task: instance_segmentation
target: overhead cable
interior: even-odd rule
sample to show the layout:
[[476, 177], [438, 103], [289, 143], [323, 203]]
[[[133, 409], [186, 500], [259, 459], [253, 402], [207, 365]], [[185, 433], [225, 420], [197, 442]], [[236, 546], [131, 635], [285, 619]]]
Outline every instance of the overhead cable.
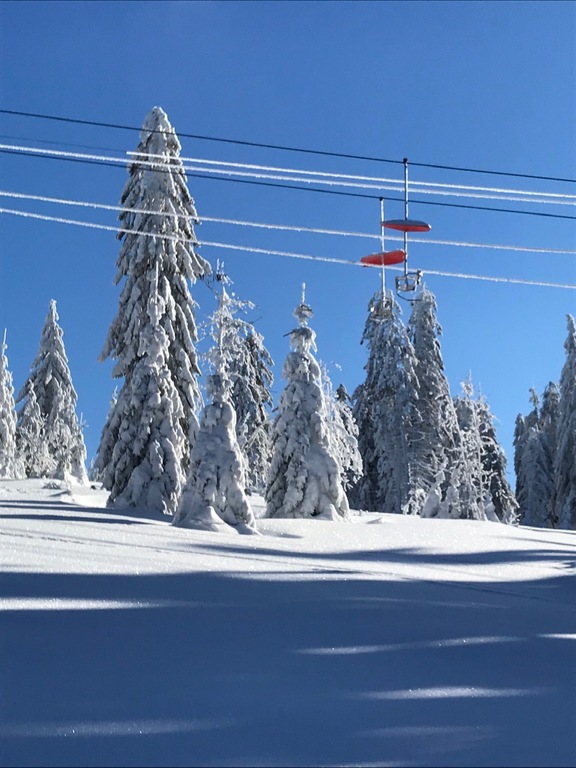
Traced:
[[[398, 192], [404, 188], [396, 179], [347, 175], [295, 169], [286, 169], [273, 166], [264, 166], [180, 157], [184, 171], [220, 174], [247, 178], [294, 182], [307, 184], [312, 183], [338, 187], [380, 190]], [[566, 205], [576, 202], [576, 196], [556, 193], [544, 193], [528, 191], [478, 187], [443, 184], [439, 185], [432, 182], [417, 182], [409, 184], [413, 191], [419, 194], [438, 195], [546, 204]], [[17, 145], [0, 144], [0, 149], [58, 157], [110, 162], [125, 165], [127, 158], [110, 155], [100, 155]], [[130, 162], [156, 170], [164, 170], [158, 164], [166, 165], [166, 157], [162, 155], [146, 155], [146, 159], [139, 157], [139, 153], [129, 153], [131, 158]]]
[[[402, 191], [404, 186], [399, 179], [308, 170], [225, 161], [183, 156], [179, 156], [179, 160], [184, 164], [188, 163], [205, 164], [209, 166], [221, 166], [227, 169], [231, 168], [274, 173], [297, 174], [339, 181], [367, 182], [375, 185], [379, 188], [383, 185], [394, 185], [393, 191]], [[571, 203], [576, 202], [576, 195], [572, 194], [533, 191], [508, 188], [489, 187], [474, 185], [463, 185], [424, 181], [410, 180], [408, 187], [411, 191], [432, 194], [449, 194], [453, 192], [474, 192], [542, 198], [553, 200], [564, 200]], [[152, 160], [157, 159], [165, 162], [167, 156], [147, 153], [146, 157]], [[133, 162], [139, 162], [139, 153], [135, 151], [126, 152], [131, 158]], [[477, 197], [487, 197], [479, 193]], [[473, 197], [475, 195], [464, 195]]]
[[[308, 186], [304, 187], [293, 184], [281, 184], [271, 181], [257, 180], [242, 178], [204, 176], [205, 169], [199, 169], [204, 172], [196, 172], [192, 169], [183, 168], [187, 177], [206, 179], [211, 178], [231, 183], [240, 183], [282, 189], [304, 191], [374, 200], [382, 198], [382, 187], [376, 187], [381, 194], [375, 194], [346, 191], [332, 188], [322, 189]], [[18, 153], [25, 149], [28, 157], [40, 157], [71, 162], [92, 164], [117, 167], [126, 163], [126, 159], [110, 157], [99, 161], [98, 156], [79, 153], [70, 153], [56, 152], [39, 148], [25, 148], [0, 144], [0, 153]], [[424, 200], [412, 200], [416, 204], [438, 206], [469, 210], [506, 213], [569, 220], [576, 220], [576, 216], [548, 213], [541, 211], [529, 211], [488, 206], [480, 206]], [[138, 161], [142, 165], [148, 164], [159, 172], [169, 172], [169, 169], [158, 168], [158, 164], [147, 161]], [[386, 201], [403, 202], [402, 198], [389, 197], [385, 196]], [[312, 179], [305, 179], [307, 184], [314, 183]], [[270, 179], [270, 176], [262, 176], [261, 179]], [[289, 181], [298, 181], [290, 176]], [[538, 201], [529, 200], [533, 203]], [[506, 198], [495, 198], [504, 200]]]
[[[32, 201], [116, 212], [150, 215], [157, 217], [192, 219], [188, 216], [170, 212], [157, 212], [144, 209], [124, 207], [119, 205], [114, 205], [12, 192], [0, 190], [0, 197], [28, 200]], [[340, 230], [248, 221], [214, 217], [202, 216], [199, 222], [214, 223], [278, 231], [289, 231], [294, 232], [380, 240], [380, 234]], [[576, 249], [564, 249], [538, 248], [522, 246], [433, 239], [427, 238], [412, 238], [411, 243], [500, 250], [530, 253], [543, 253], [565, 255], [576, 255]], [[387, 240], [402, 242], [403, 237], [392, 235], [387, 235]]]
[[[402, 165], [403, 161], [378, 157], [282, 145], [194, 134], [177, 131], [177, 137], [186, 138], [267, 149], [313, 155]], [[417, 167], [431, 168], [461, 172], [542, 180], [570, 183], [576, 183], [576, 179], [506, 171], [490, 169], [482, 169], [411, 161], [411, 165]], [[141, 127], [131, 126], [106, 122], [14, 110], [0, 109], [0, 114], [55, 121], [65, 123], [132, 131], [141, 132]]]
[[[197, 246], [220, 248], [257, 254], [291, 258], [295, 259], [362, 267], [366, 267], [357, 261], [305, 254], [295, 252], [274, 250], [235, 244], [205, 241], [195, 243], [176, 236], [159, 233], [152, 233], [140, 232], [125, 228], [119, 228], [111, 226], [40, 214], [3, 208], [0, 208], [0, 213], [88, 228], [145, 237], [191, 244]], [[461, 273], [455, 273], [436, 270], [426, 270], [427, 274], [438, 276], [504, 283], [533, 286], [576, 290], [576, 284], [570, 284], [538, 281]], [[394, 267], [386, 267], [394, 270]]]

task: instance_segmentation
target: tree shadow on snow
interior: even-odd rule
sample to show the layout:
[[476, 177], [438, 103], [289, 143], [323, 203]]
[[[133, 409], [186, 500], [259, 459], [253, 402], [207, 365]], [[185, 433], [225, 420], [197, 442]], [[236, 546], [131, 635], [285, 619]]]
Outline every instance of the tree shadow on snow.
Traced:
[[[259, 580], [212, 573], [161, 574], [134, 576], [12, 572], [0, 574], [0, 596], [15, 608], [0, 612], [0, 766], [218, 766], [235, 765], [296, 766], [366, 764], [408, 766], [575, 765], [576, 747], [573, 715], [576, 703], [576, 667], [573, 656], [576, 616], [573, 602], [540, 602], [509, 594], [519, 583], [502, 583], [478, 600], [478, 582], [438, 583], [404, 579]], [[52, 610], [35, 608], [36, 598], [46, 598]], [[103, 609], [90, 608], [90, 601], [101, 601]]]
[[[523, 564], [546, 561], [565, 562], [573, 568], [576, 561], [576, 551], [569, 547], [556, 549], [504, 550], [477, 552], [445, 553], [434, 553], [420, 550], [416, 548], [404, 548], [373, 550], [354, 550], [328, 553], [298, 552], [289, 552], [292, 559], [314, 560], [332, 560], [387, 563], [408, 563], [427, 565], [449, 566]], [[241, 550], [238, 546], [214, 544], [204, 544], [204, 548], [220, 551], [224, 554], [238, 554]], [[252, 548], [246, 551], [253, 555], [278, 557], [279, 552], [275, 549], [262, 547]]]
[[[30, 514], [25, 519], [43, 519], [58, 520], [64, 522], [75, 519], [93, 522], [102, 522], [106, 523], [115, 522], [121, 523], [144, 524], [151, 521], [171, 523], [172, 517], [164, 514], [147, 510], [137, 510], [133, 508], [109, 506], [103, 507], [94, 507], [69, 501], [53, 501], [48, 499], [34, 500], [2, 500], [0, 502], [0, 509], [28, 510], [32, 509], [45, 510], [54, 513], [51, 517], [44, 517], [40, 514]], [[0, 516], [7, 519], [25, 517], [15, 514], [8, 513]], [[78, 511], [78, 518], [73, 518], [67, 514], [71, 511]], [[86, 517], [81, 513], [87, 512]]]
[[0, 514], [0, 519], [39, 521], [76, 522], [88, 522], [130, 525], [138, 525], [139, 521], [131, 519], [124, 519], [105, 517], [101, 514], [97, 516], [87, 514], [79, 516], [56, 514], [33, 514], [18, 513], [14, 514]]

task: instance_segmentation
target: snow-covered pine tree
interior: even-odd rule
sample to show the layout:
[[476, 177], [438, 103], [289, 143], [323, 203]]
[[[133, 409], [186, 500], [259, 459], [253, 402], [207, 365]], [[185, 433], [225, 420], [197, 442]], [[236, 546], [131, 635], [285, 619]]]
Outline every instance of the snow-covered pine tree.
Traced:
[[520, 510], [520, 522], [525, 525], [541, 527], [554, 527], [554, 466], [556, 447], [556, 438], [559, 402], [560, 394], [556, 385], [550, 381], [543, 394], [541, 409], [536, 392], [532, 390], [533, 411], [525, 418], [518, 416], [515, 446], [515, 468], [517, 475], [517, 488], [521, 489]]
[[25, 385], [25, 398], [18, 414], [16, 432], [16, 448], [19, 473], [25, 477], [45, 477], [50, 476], [54, 473], [55, 463], [52, 457], [48, 453], [47, 446], [44, 436], [46, 419], [42, 414], [36, 396], [33, 382], [29, 379]]
[[236, 415], [231, 400], [231, 382], [227, 375], [228, 353], [225, 336], [229, 329], [226, 325], [230, 318], [224, 310], [226, 301], [221, 295], [220, 306], [221, 311], [215, 319], [220, 331], [217, 343], [211, 352], [210, 361], [215, 372], [208, 377], [207, 394], [213, 401], [204, 408], [198, 433], [192, 450], [188, 477], [173, 522], [175, 526], [217, 531], [224, 523], [234, 526], [242, 533], [256, 533], [253, 511], [246, 495], [246, 461], [240, 449], [236, 435]]
[[238, 374], [233, 381], [231, 395], [237, 415], [237, 433], [241, 448], [248, 462], [247, 481], [249, 489], [262, 494], [265, 490], [267, 474], [271, 459], [271, 428], [270, 413], [273, 403], [271, 388], [273, 380], [272, 368], [273, 361], [264, 344], [263, 336], [253, 328], [242, 341], [245, 353], [239, 360]]
[[[63, 332], [59, 325], [56, 302], [52, 299], [42, 331], [38, 354], [32, 364], [30, 374], [15, 402], [22, 403], [17, 422], [17, 448], [20, 458], [24, 460], [23, 470], [27, 476], [52, 476], [62, 478], [70, 478], [81, 483], [88, 482], [85, 464], [86, 452], [82, 431], [75, 410], [77, 395], [74, 389], [63, 340]], [[39, 455], [35, 457], [29, 452], [40, 451]]]
[[[89, 480], [95, 482], [102, 482], [107, 467], [100, 467], [98, 463], [98, 455], [91, 462], [89, 470]], [[115, 386], [111, 397], [104, 429], [103, 429], [102, 435], [109, 429], [110, 421], [113, 416], [118, 399], [118, 387]]]
[[378, 468], [381, 481], [380, 487], [383, 494], [382, 510], [404, 514], [419, 514], [426, 497], [420, 486], [415, 453], [416, 437], [421, 434], [421, 422], [418, 406], [418, 385], [415, 353], [405, 327], [394, 310], [386, 325], [387, 332], [387, 344], [378, 383], [380, 399], [376, 406], [377, 415], [375, 441], [380, 448], [380, 454]]
[[359, 447], [365, 472], [351, 493], [352, 504], [356, 507], [394, 513], [418, 514], [425, 500], [425, 494], [418, 486], [414, 449], [416, 437], [420, 432], [420, 419], [418, 411], [418, 386], [414, 349], [401, 319], [401, 310], [392, 293], [388, 292], [384, 300], [381, 292], [377, 292], [369, 302], [369, 312], [362, 341], [366, 341], [369, 348], [369, 358], [365, 369], [367, 373], [364, 383], [357, 388], [353, 396], [354, 404], [353, 414], [359, 429]]
[[488, 519], [493, 519], [494, 513], [499, 521], [508, 524], [515, 524], [518, 519], [518, 504], [506, 476], [507, 459], [502, 448], [498, 442], [494, 422], [494, 417], [485, 398], [482, 396], [474, 403], [477, 411], [482, 449], [481, 457], [483, 474], [483, 483], [487, 490], [488, 498], [485, 508], [485, 512]]
[[378, 466], [379, 453], [375, 444], [376, 412], [379, 397], [378, 388], [378, 379], [384, 355], [385, 325], [389, 315], [387, 299], [378, 291], [370, 300], [368, 306], [368, 314], [360, 344], [367, 343], [369, 355], [365, 367], [366, 375], [364, 382], [357, 387], [352, 395], [353, 409], [353, 417], [358, 427], [358, 446], [363, 466], [363, 473], [348, 493], [351, 505], [357, 509], [377, 510], [381, 500]]
[[[462, 385], [463, 395], [455, 399], [455, 407], [462, 436], [465, 460], [463, 480], [467, 481], [460, 489], [460, 498], [459, 502], [460, 518], [482, 520], [499, 521], [509, 524], [517, 522], [518, 504], [506, 478], [506, 458], [502, 449], [497, 440], [494, 424], [494, 418], [484, 397], [473, 400], [474, 390], [470, 376]], [[452, 484], [457, 490], [457, 482]]]
[[[110, 455], [110, 460], [102, 469], [102, 483], [110, 492], [110, 502], [119, 506], [133, 506], [167, 514], [174, 514], [183, 485], [182, 457], [187, 438], [182, 428], [182, 403], [171, 373], [168, 360], [169, 353], [168, 336], [161, 322], [166, 313], [165, 300], [153, 285], [150, 290], [146, 320], [140, 319], [142, 326], [136, 362], [125, 381], [109, 414], [105, 429], [118, 436]], [[156, 263], [152, 280], [158, 280], [159, 267]]]
[[[187, 186], [180, 154], [180, 143], [163, 110], [156, 106], [145, 119], [137, 148], [121, 198], [123, 210], [118, 217], [123, 231], [117, 234], [122, 243], [117, 262], [116, 284], [124, 280], [116, 316], [111, 325], [100, 359], [116, 359], [113, 376], [125, 379], [102, 433], [95, 469], [104, 477], [104, 485], [111, 492], [110, 500], [137, 506], [145, 505], [166, 513], [174, 513], [181, 482], [189, 462], [189, 453], [198, 425], [196, 413], [202, 402], [198, 381], [199, 371], [195, 346], [197, 340], [193, 301], [188, 283], [210, 273], [210, 265], [195, 252], [197, 242], [193, 226], [199, 220]], [[170, 480], [160, 479], [168, 467]]]
[[567, 337], [564, 345], [566, 352], [566, 359], [561, 374], [559, 387], [560, 393], [556, 440], [555, 473], [555, 497], [554, 520], [559, 528], [566, 529], [576, 529], [576, 324], [573, 315], [567, 315]]
[[16, 415], [14, 397], [14, 389], [12, 381], [12, 375], [8, 368], [6, 336], [5, 330], [0, 352], [0, 477], [15, 478], [19, 476], [16, 459]]
[[522, 498], [523, 490], [520, 478], [522, 459], [522, 455], [526, 440], [526, 432], [525, 417], [519, 413], [516, 418], [513, 438], [514, 454], [514, 470], [516, 479], [515, 494], [517, 500], [521, 511], [523, 507]]
[[349, 489], [358, 481], [362, 474], [362, 459], [358, 446], [358, 427], [355, 421], [350, 404], [351, 398], [344, 385], [340, 384], [330, 401], [332, 414], [331, 418], [332, 432], [341, 469], [341, 476], [344, 489]]
[[327, 405], [323, 391], [320, 366], [311, 352], [316, 349], [314, 332], [307, 324], [313, 314], [311, 308], [306, 304], [303, 289], [301, 302], [293, 312], [300, 326], [290, 332], [290, 351], [285, 361], [282, 374], [287, 383], [280, 397], [277, 417], [274, 423], [272, 436], [273, 450], [266, 491], [267, 518], [312, 518], [330, 520], [347, 519], [349, 514], [348, 502], [341, 483], [339, 463], [332, 452], [329, 430]]
[[524, 453], [529, 438], [534, 430], [539, 431], [540, 418], [539, 415], [539, 398], [535, 389], [530, 388], [530, 401], [532, 404], [532, 409], [526, 417], [519, 413], [516, 419], [514, 435], [514, 467], [516, 478], [515, 496], [519, 506], [521, 517], [526, 507], [526, 497], [527, 489], [524, 484], [524, 477], [522, 469]]
[[265, 347], [262, 335], [255, 330], [253, 324], [238, 315], [255, 306], [250, 302], [242, 301], [227, 292], [225, 285], [230, 282], [227, 278], [223, 283], [217, 310], [211, 316], [210, 332], [215, 344], [207, 355], [209, 360], [216, 354], [220, 360], [221, 372], [230, 383], [229, 397], [236, 414], [236, 433], [239, 444], [247, 462], [247, 489], [263, 493], [271, 454], [269, 411], [272, 405], [272, 397], [270, 389], [273, 379], [272, 371], [273, 361]]
[[[442, 330], [437, 318], [437, 308], [435, 296], [424, 286], [420, 296], [413, 304], [411, 316], [408, 325], [408, 332], [416, 357], [415, 371], [418, 382], [418, 396], [419, 430], [414, 437], [414, 481], [425, 494], [425, 503], [419, 513], [427, 517], [443, 516], [451, 517], [460, 515], [454, 506], [458, 498], [470, 496], [462, 486], [466, 479], [463, 465], [464, 459], [461, 435], [448, 381], [445, 374], [439, 339]], [[458, 479], [456, 488], [450, 489], [453, 479]], [[446, 498], [450, 498], [450, 509], [447, 509]]]
[[354, 419], [350, 405], [351, 399], [344, 385], [340, 384], [335, 393], [328, 369], [324, 362], [319, 362], [321, 373], [322, 386], [328, 413], [329, 438], [331, 443], [331, 451], [340, 466], [340, 475], [343, 487], [346, 491], [358, 481], [362, 474], [362, 459], [358, 447], [358, 429]]
[[[473, 399], [474, 389], [470, 376], [466, 381], [461, 384], [463, 394], [454, 400], [459, 427], [461, 431], [465, 462], [461, 480], [466, 481], [463, 494], [459, 485], [457, 476], [451, 486], [450, 493], [459, 493], [458, 503], [453, 506], [454, 513], [452, 516], [462, 519], [488, 520], [487, 512], [490, 498], [488, 479], [485, 474], [483, 463], [483, 453], [484, 449], [481, 431], [481, 424], [477, 405]], [[496, 519], [495, 514], [491, 519]]]

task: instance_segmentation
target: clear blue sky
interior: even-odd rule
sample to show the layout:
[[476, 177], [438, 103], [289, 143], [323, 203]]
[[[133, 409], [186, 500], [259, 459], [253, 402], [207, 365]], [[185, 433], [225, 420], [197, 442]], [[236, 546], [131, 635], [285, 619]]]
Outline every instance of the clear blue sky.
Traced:
[[[576, 179], [576, 3], [548, 2], [4, 2], [0, 4], [0, 108], [139, 127], [152, 106], [162, 106], [177, 132], [397, 160]], [[96, 362], [118, 303], [119, 288], [113, 285], [118, 244], [113, 233], [1, 215], [0, 328], [8, 328], [9, 360], [17, 390], [22, 386], [38, 347], [40, 330], [51, 298], [56, 298], [80, 411], [87, 421], [86, 440], [90, 459], [94, 456], [114, 386], [110, 365]], [[558, 379], [564, 359], [565, 315], [576, 311], [576, 291], [475, 281], [429, 275], [425, 282], [437, 296], [447, 374], [454, 394], [470, 370], [496, 415], [498, 434], [512, 465], [512, 437], [516, 413], [528, 411], [528, 389]], [[276, 363], [275, 396], [282, 390], [281, 369], [302, 281], [315, 314], [319, 358], [329, 365], [335, 387], [342, 380], [350, 391], [363, 380], [366, 350], [360, 343], [368, 300], [380, 283], [377, 270], [244, 253], [205, 246], [200, 251], [214, 265], [221, 258], [239, 296], [257, 303], [253, 316]], [[188, 183], [200, 216], [379, 234], [378, 200], [263, 187], [192, 177]], [[426, 205], [414, 194], [409, 212], [432, 223], [430, 238], [551, 249], [576, 249], [575, 220]], [[127, 170], [0, 153], [1, 190], [117, 205]], [[411, 267], [576, 284], [575, 255], [539, 254], [414, 244], [410, 251]], [[0, 114], [0, 142], [117, 155], [136, 148], [138, 133]], [[402, 165], [281, 152], [181, 137], [184, 156], [402, 179]], [[196, 229], [199, 239], [352, 260], [378, 249], [378, 241], [241, 228], [206, 222]], [[576, 185], [411, 166], [410, 180], [576, 194]], [[1, 206], [115, 226], [115, 214], [2, 198]], [[428, 200], [575, 216], [575, 207], [434, 197]], [[199, 323], [215, 306], [214, 295], [202, 284], [194, 288]], [[401, 202], [386, 203], [389, 216], [402, 216]]]

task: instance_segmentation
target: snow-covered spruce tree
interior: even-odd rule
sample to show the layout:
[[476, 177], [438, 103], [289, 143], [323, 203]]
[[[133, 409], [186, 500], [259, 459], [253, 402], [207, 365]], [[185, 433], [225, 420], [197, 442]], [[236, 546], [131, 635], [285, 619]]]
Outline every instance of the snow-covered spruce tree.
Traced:
[[369, 358], [365, 369], [367, 373], [365, 381], [354, 393], [354, 417], [359, 429], [359, 446], [365, 472], [351, 493], [351, 502], [358, 507], [393, 513], [418, 514], [425, 500], [425, 494], [418, 486], [415, 449], [416, 436], [420, 433], [420, 419], [418, 411], [418, 386], [414, 349], [401, 319], [401, 309], [390, 291], [382, 302], [382, 294], [378, 291], [369, 303], [369, 312], [362, 341], [366, 341], [369, 347]]
[[237, 415], [237, 433], [241, 448], [248, 462], [247, 481], [249, 489], [262, 494], [265, 490], [267, 474], [271, 459], [271, 428], [270, 413], [273, 403], [271, 389], [273, 378], [271, 369], [273, 361], [263, 343], [263, 336], [254, 329], [241, 341], [246, 355], [239, 358], [240, 365], [237, 376], [233, 382], [231, 396]]
[[354, 486], [362, 474], [362, 459], [358, 446], [358, 427], [354, 419], [350, 405], [351, 399], [344, 385], [340, 384], [333, 396], [330, 390], [329, 404], [331, 412], [331, 430], [341, 470], [341, 477], [343, 486], [346, 490]]
[[220, 360], [221, 372], [230, 383], [229, 397], [236, 414], [236, 436], [247, 463], [247, 487], [250, 491], [263, 492], [271, 453], [269, 410], [273, 404], [270, 389], [273, 378], [271, 369], [274, 363], [264, 344], [262, 335], [256, 331], [253, 324], [238, 315], [255, 306], [250, 302], [241, 301], [227, 292], [224, 283], [220, 294], [218, 307], [211, 317], [210, 331], [215, 343], [207, 356], [210, 361], [216, 354]]
[[[497, 441], [494, 425], [494, 418], [485, 398], [473, 399], [474, 389], [470, 378], [462, 384], [463, 396], [455, 399], [456, 412], [462, 436], [465, 460], [464, 479], [468, 481], [464, 487], [464, 495], [460, 487], [460, 518], [482, 520], [499, 521], [510, 524], [517, 521], [518, 504], [506, 478], [506, 456]], [[453, 483], [454, 488], [458, 488], [458, 483]]]
[[16, 457], [16, 415], [14, 397], [14, 389], [12, 381], [12, 375], [8, 368], [8, 360], [6, 354], [7, 347], [5, 330], [0, 352], [0, 477], [13, 478], [18, 476]]
[[118, 312], [111, 325], [100, 359], [116, 359], [113, 376], [125, 379], [102, 433], [95, 467], [110, 493], [110, 501], [148, 507], [169, 514], [174, 512], [197, 428], [196, 412], [202, 403], [198, 380], [199, 371], [195, 346], [197, 340], [193, 301], [188, 284], [211, 272], [209, 264], [194, 251], [197, 244], [192, 223], [199, 223], [194, 203], [187, 188], [178, 139], [163, 110], [155, 106], [145, 119], [137, 148], [121, 198], [123, 209], [119, 216], [122, 231], [117, 236], [122, 242], [117, 262], [116, 284], [124, 280], [119, 300]]
[[175, 526], [211, 530], [219, 530], [227, 523], [243, 533], [256, 533], [253, 511], [246, 495], [246, 464], [237, 441], [235, 427], [236, 418], [234, 409], [230, 401], [230, 381], [227, 377], [220, 358], [216, 373], [208, 376], [207, 393], [212, 402], [204, 408], [197, 437], [192, 450], [188, 477], [173, 522]]
[[330, 520], [348, 519], [349, 513], [348, 502], [341, 483], [339, 463], [332, 452], [327, 406], [322, 387], [321, 370], [311, 351], [316, 349], [314, 332], [307, 324], [313, 312], [305, 302], [303, 290], [302, 301], [293, 312], [300, 326], [290, 332], [290, 351], [285, 361], [282, 374], [287, 383], [281, 394], [272, 433], [273, 449], [265, 497], [267, 504], [266, 516], [270, 518], [312, 518]]
[[[454, 399], [459, 426], [461, 431], [465, 462], [462, 479], [466, 481], [465, 490], [465, 495], [461, 494], [455, 509], [461, 513], [456, 516], [462, 519], [488, 520], [487, 509], [489, 512], [489, 488], [483, 465], [483, 452], [484, 448], [481, 432], [481, 424], [477, 403], [473, 400], [474, 388], [470, 377], [461, 384], [463, 395]], [[458, 493], [460, 489], [457, 476], [451, 486], [451, 492]], [[490, 519], [497, 520], [496, 516], [492, 515]]]
[[415, 448], [417, 436], [421, 435], [421, 422], [418, 406], [418, 384], [414, 349], [399, 315], [394, 312], [386, 324], [387, 336], [383, 366], [378, 378], [379, 401], [376, 405], [376, 424], [375, 441], [380, 451], [378, 467], [382, 497], [381, 510], [404, 514], [419, 514], [426, 497], [420, 486]]
[[19, 473], [25, 477], [45, 477], [50, 476], [54, 473], [55, 463], [53, 459], [49, 454], [44, 436], [46, 419], [42, 414], [36, 396], [33, 382], [28, 380], [25, 386], [25, 398], [18, 414], [16, 433], [16, 448]]
[[[77, 395], [74, 389], [63, 340], [63, 332], [59, 325], [56, 302], [52, 299], [42, 331], [38, 354], [32, 364], [30, 375], [19, 394], [15, 403], [22, 403], [16, 426], [18, 455], [23, 461], [23, 470], [27, 476], [51, 476], [61, 478], [69, 478], [81, 483], [88, 482], [85, 464], [86, 452], [82, 431], [75, 410]], [[40, 451], [39, 455], [34, 458], [33, 451]]]
[[560, 398], [558, 415], [554, 472], [555, 478], [555, 498], [554, 521], [559, 528], [566, 529], [576, 529], [576, 324], [573, 316], [567, 315], [567, 322], [568, 334], [564, 345], [566, 352], [566, 359], [561, 374], [559, 387], [560, 393]]
[[526, 417], [521, 414], [516, 417], [513, 444], [514, 446], [514, 467], [516, 479], [515, 495], [519, 506], [521, 516], [526, 506], [524, 480], [522, 469], [524, 452], [530, 435], [534, 430], [539, 431], [539, 397], [535, 390], [536, 389], [530, 388], [530, 400], [532, 404], [532, 409]]
[[519, 416], [516, 423], [515, 442], [515, 467], [517, 479], [517, 487], [521, 494], [518, 500], [520, 508], [520, 523], [540, 527], [554, 527], [554, 465], [556, 449], [556, 437], [559, 402], [560, 395], [556, 385], [550, 381], [544, 392], [540, 409], [537, 394], [532, 390], [533, 411], [525, 418]]
[[[414, 481], [425, 496], [425, 502], [419, 513], [427, 517], [460, 517], [463, 510], [458, 509], [458, 501], [470, 495], [463, 486], [466, 482], [462, 441], [454, 404], [444, 369], [439, 339], [442, 330], [437, 320], [437, 307], [434, 295], [424, 287], [418, 300], [413, 302], [412, 312], [408, 325], [408, 332], [416, 357], [415, 371], [418, 383], [418, 397], [419, 429], [414, 438]], [[456, 480], [456, 487], [451, 487]]]
[[363, 473], [348, 493], [351, 505], [359, 509], [377, 510], [381, 499], [378, 466], [379, 452], [375, 443], [376, 417], [376, 408], [379, 400], [378, 379], [384, 355], [386, 334], [384, 333], [389, 316], [387, 299], [378, 291], [369, 301], [368, 312], [361, 343], [367, 342], [369, 355], [365, 366], [366, 376], [364, 382], [358, 386], [352, 394], [353, 408], [353, 417], [358, 427], [358, 446], [363, 466]]
[[515, 524], [518, 519], [518, 504], [506, 476], [507, 459], [502, 448], [498, 442], [494, 422], [494, 417], [485, 398], [481, 396], [475, 404], [478, 415], [479, 426], [482, 448], [482, 453], [481, 457], [483, 474], [483, 483], [487, 490], [488, 500], [485, 512], [488, 519], [493, 519], [494, 513], [499, 521], [508, 524]]
[[[152, 286], [150, 290], [146, 320], [142, 324], [136, 362], [118, 394], [118, 399], [109, 414], [105, 429], [111, 434], [117, 434], [118, 438], [112, 449], [109, 462], [102, 470], [102, 483], [110, 492], [110, 502], [120, 506], [132, 506], [172, 515], [176, 508], [183, 484], [182, 456], [187, 439], [182, 427], [182, 403], [169, 368], [169, 349], [167, 333], [160, 323], [166, 310], [164, 297]], [[157, 282], [159, 269], [157, 263], [153, 272], [153, 280]]]
[[[106, 467], [101, 468], [98, 463], [98, 455], [91, 462], [88, 474], [90, 481], [97, 482], [102, 482]], [[105, 424], [104, 431], [108, 429], [110, 421], [115, 409], [118, 399], [118, 388], [115, 385], [111, 398]]]

